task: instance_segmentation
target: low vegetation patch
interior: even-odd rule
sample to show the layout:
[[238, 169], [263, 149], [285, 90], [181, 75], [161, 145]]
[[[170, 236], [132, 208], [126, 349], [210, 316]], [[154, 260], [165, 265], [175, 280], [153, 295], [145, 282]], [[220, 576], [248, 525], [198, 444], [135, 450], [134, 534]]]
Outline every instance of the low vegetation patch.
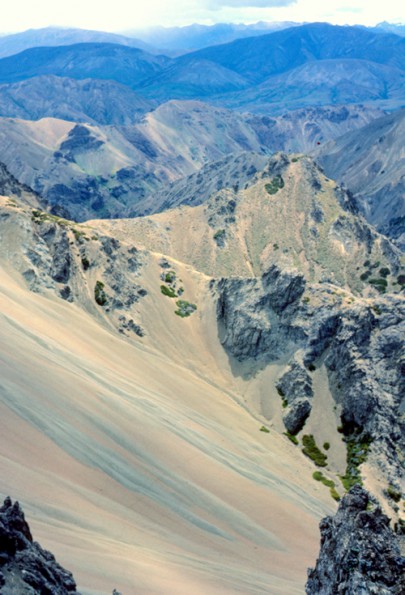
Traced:
[[330, 493], [332, 497], [335, 501], [339, 501], [341, 500], [340, 496], [335, 487], [331, 487], [330, 489]]
[[82, 256], [81, 261], [82, 267], [84, 271], [87, 271], [90, 266], [90, 262], [86, 255]]
[[352, 435], [344, 438], [347, 448], [346, 463], [346, 470], [345, 475], [340, 477], [343, 485], [346, 490], [347, 491], [356, 484], [362, 485], [362, 481], [360, 471], [360, 467], [367, 459], [369, 449], [373, 439], [369, 435], [362, 436]]
[[319, 471], [317, 471], [313, 473], [313, 478], [317, 481], [321, 482], [324, 485], [329, 488], [332, 498], [337, 501], [340, 501], [340, 496], [336, 489], [335, 485], [336, 485], [334, 481], [327, 478]]
[[384, 278], [388, 277], [391, 273], [390, 269], [387, 267], [382, 267], [379, 271], [379, 275]]
[[262, 425], [260, 429], [260, 431], [266, 433], [270, 433], [270, 430], [266, 427]]
[[279, 190], [283, 188], [285, 184], [283, 179], [281, 175], [277, 175], [272, 179], [270, 183], [265, 184], [265, 190], [266, 190], [268, 194], [272, 195], [276, 194]]
[[330, 487], [335, 487], [335, 482], [325, 477], [322, 472], [318, 471], [317, 471], [313, 473], [313, 477], [316, 481], [320, 481], [321, 483], [327, 487], [332, 488]]
[[281, 387], [277, 386], [276, 385], [276, 389], [278, 393], [281, 397], [285, 397], [285, 394]]
[[106, 305], [106, 304], [108, 300], [107, 296], [104, 290], [105, 285], [101, 281], [97, 281], [94, 290], [94, 294], [95, 300], [98, 305], [102, 306]]
[[381, 293], [385, 293], [388, 284], [386, 279], [384, 278], [372, 278], [368, 280], [368, 283], [372, 285]]
[[192, 314], [197, 310], [197, 306], [185, 300], [178, 300], [176, 303], [178, 309], [174, 313], [182, 318], [188, 317]]
[[294, 445], [298, 445], [299, 443], [298, 438], [289, 432], [287, 431], [283, 433]]
[[313, 435], [304, 435], [302, 440], [304, 448], [302, 450], [303, 453], [314, 462], [317, 466], [322, 467], [327, 467], [327, 456], [317, 446]]
[[166, 285], [162, 285], [160, 286], [161, 292], [162, 294], [170, 298], [174, 298], [178, 296], [177, 295], [174, 289]]
[[390, 484], [386, 490], [386, 492], [387, 496], [393, 500], [393, 501], [398, 503], [401, 499], [401, 492], [397, 490], [392, 486]]
[[226, 233], [225, 229], [220, 229], [216, 231], [213, 237], [215, 241], [217, 241], [221, 239], [224, 239]]
[[176, 279], [176, 275], [175, 271], [169, 271], [164, 274], [164, 281], [168, 284], [172, 284]]

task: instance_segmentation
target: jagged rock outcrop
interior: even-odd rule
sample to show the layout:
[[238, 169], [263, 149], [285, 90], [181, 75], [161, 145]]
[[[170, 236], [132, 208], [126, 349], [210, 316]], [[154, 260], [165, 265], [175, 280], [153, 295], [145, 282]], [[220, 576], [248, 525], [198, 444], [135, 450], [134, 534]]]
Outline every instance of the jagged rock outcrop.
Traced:
[[277, 360], [286, 350], [292, 351], [296, 342], [303, 341], [305, 336], [300, 325], [295, 325], [293, 321], [299, 301], [305, 287], [304, 277], [300, 273], [288, 271], [282, 271], [274, 265], [263, 277], [263, 281], [256, 279], [240, 279], [236, 278], [222, 279], [217, 283], [218, 296], [217, 311], [220, 339], [223, 346], [232, 356], [241, 361], [251, 358], [263, 359], [268, 362]]
[[405, 390], [402, 338], [405, 331], [405, 302], [401, 295], [388, 295], [373, 299], [354, 298], [351, 294], [338, 294], [334, 285], [306, 283], [301, 274], [293, 271], [282, 271], [274, 266], [260, 279], [222, 279], [211, 285], [217, 294], [217, 316], [220, 341], [230, 356], [241, 362], [249, 362], [252, 372], [272, 362], [290, 362], [277, 384], [286, 406], [283, 422], [291, 433], [299, 432], [310, 413], [312, 392], [310, 372], [320, 365], [326, 366], [330, 389], [336, 403], [341, 409], [341, 430], [347, 439], [370, 444], [370, 451], [391, 484], [397, 486], [400, 473], [398, 451], [405, 438], [400, 415], [401, 400]]
[[310, 375], [301, 362], [297, 360], [293, 360], [287, 370], [278, 381], [277, 386], [277, 390], [282, 397], [286, 406], [286, 410], [283, 416], [283, 421], [286, 428], [291, 434], [295, 434], [301, 430], [311, 411], [311, 400], [313, 396], [312, 379]]
[[315, 569], [308, 570], [308, 581], [306, 585], [306, 595], [330, 595], [340, 593], [350, 595], [376, 594], [383, 595], [399, 595], [405, 592], [405, 558], [401, 556], [398, 540], [389, 525], [389, 519], [384, 515], [379, 507], [370, 510], [371, 503], [368, 493], [359, 486], [354, 486], [343, 499], [334, 518], [326, 517], [320, 522], [321, 540], [321, 550]]
[[[121, 334], [142, 337], [146, 333], [137, 319], [138, 313], [133, 308], [148, 292], [140, 283], [139, 277], [144, 261], [144, 256], [136, 247], [119, 241], [112, 237], [94, 232], [88, 227], [81, 226], [39, 210], [24, 207], [18, 202], [10, 203], [8, 198], [0, 210], [0, 237], [5, 241], [18, 241], [22, 251], [18, 256], [10, 253], [10, 258], [14, 258], [16, 266], [33, 292], [41, 293], [50, 290], [66, 301], [78, 303], [88, 311], [99, 316], [106, 315]], [[103, 299], [100, 299], [99, 290], [103, 291]]]
[[13, 503], [8, 496], [0, 510], [0, 586], [2, 595], [12, 595], [17, 593], [23, 595], [34, 595], [40, 593], [44, 595], [65, 595], [69, 593], [77, 593], [75, 581], [72, 574], [59, 565], [52, 554], [44, 549], [37, 543], [33, 541], [30, 529], [25, 519], [24, 514], [18, 502]]

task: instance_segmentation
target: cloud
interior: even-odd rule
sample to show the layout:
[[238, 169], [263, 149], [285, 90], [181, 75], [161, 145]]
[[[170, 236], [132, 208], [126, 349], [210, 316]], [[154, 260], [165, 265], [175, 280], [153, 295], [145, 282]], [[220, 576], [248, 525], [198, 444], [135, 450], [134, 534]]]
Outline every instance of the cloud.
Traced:
[[280, 7], [290, 6], [291, 5], [296, 4], [297, 0], [205, 0], [204, 4], [208, 9], [213, 10], [218, 10], [224, 7], [250, 8], [255, 7], [265, 8]]

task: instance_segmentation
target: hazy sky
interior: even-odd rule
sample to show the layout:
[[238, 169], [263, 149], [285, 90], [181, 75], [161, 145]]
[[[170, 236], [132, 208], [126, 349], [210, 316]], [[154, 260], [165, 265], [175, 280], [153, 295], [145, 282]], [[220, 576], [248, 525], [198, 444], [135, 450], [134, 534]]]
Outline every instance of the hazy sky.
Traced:
[[194, 22], [209, 24], [217, 22], [255, 22], [259, 20], [273, 21], [292, 20], [300, 22], [305, 21], [326, 21], [337, 24], [360, 24], [372, 25], [384, 20], [395, 22], [405, 22], [405, 2], [401, 0], [204, 0], [112, 0], [108, 2], [100, 0], [12, 0], [2, 10], [0, 28], [1, 32], [13, 32], [53, 25], [67, 26], [114, 31], [139, 28], [155, 25], [173, 26], [190, 24]]

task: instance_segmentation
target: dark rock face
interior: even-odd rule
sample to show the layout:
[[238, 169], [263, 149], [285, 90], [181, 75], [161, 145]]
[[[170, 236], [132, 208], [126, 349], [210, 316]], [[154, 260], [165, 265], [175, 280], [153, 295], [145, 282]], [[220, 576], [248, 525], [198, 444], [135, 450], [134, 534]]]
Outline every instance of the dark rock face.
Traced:
[[301, 429], [310, 413], [312, 405], [312, 383], [307, 371], [321, 364], [325, 366], [328, 375], [330, 389], [336, 403], [341, 406], [341, 422], [345, 435], [359, 441], [371, 439], [370, 451], [390, 482], [397, 486], [400, 471], [397, 453], [405, 434], [401, 423], [401, 397], [405, 392], [405, 380], [401, 363], [403, 356], [402, 338], [405, 331], [405, 304], [400, 296], [389, 295], [377, 298], [375, 304], [360, 301], [344, 309], [332, 299], [335, 286], [307, 284], [299, 272], [281, 270], [274, 266], [260, 279], [222, 279], [211, 286], [216, 289], [218, 329], [221, 343], [230, 356], [241, 362], [248, 362], [253, 371], [275, 361], [288, 361], [288, 368], [278, 382], [279, 391], [286, 404], [284, 423], [292, 434]]
[[295, 434], [301, 430], [311, 411], [312, 406], [311, 401], [313, 395], [312, 380], [309, 374], [301, 362], [294, 360], [291, 364], [288, 369], [279, 380], [277, 384], [277, 388], [279, 392], [283, 397], [287, 406], [283, 419], [284, 424], [286, 428], [291, 434]]
[[10, 498], [6, 498], [3, 505], [0, 509], [0, 578], [1, 594], [10, 595], [14, 593], [32, 595], [40, 593], [42, 595], [65, 595], [69, 593], [77, 593], [75, 582], [71, 573], [60, 566], [50, 552], [43, 550], [39, 544], [34, 542], [23, 512], [16, 501], [13, 505]]
[[405, 592], [405, 558], [401, 556], [397, 538], [389, 526], [389, 520], [378, 507], [368, 511], [369, 499], [368, 493], [359, 486], [354, 486], [343, 499], [334, 518], [328, 516], [320, 522], [321, 540], [321, 550], [315, 569], [308, 570], [308, 580], [306, 586], [306, 595], [330, 595], [334, 594], [361, 595], [373, 594], [386, 595], [398, 595]]

